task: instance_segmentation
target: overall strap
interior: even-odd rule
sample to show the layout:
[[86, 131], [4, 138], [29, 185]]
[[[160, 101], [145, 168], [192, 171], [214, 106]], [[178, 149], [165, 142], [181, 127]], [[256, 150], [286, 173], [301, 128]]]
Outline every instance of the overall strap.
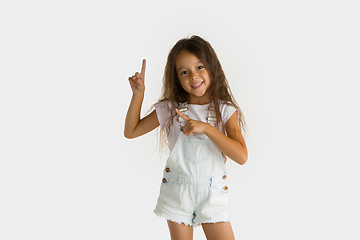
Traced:
[[[185, 103], [179, 103], [178, 110], [185, 115], [188, 116], [188, 109], [187, 102], [183, 102]], [[180, 126], [184, 126], [185, 125], [185, 121], [186, 120], [182, 119], [179, 115], [177, 119], [180, 124]]]
[[216, 120], [217, 120], [216, 116], [215, 107], [213, 103], [214, 102], [211, 102], [208, 108], [208, 117], [206, 118], [207, 122], [208, 123], [209, 123], [215, 126], [216, 124]]
[[[217, 120], [216, 116], [215, 107], [212, 101], [209, 105], [208, 110], [208, 115], [206, 119], [207, 123], [209, 123], [215, 126], [216, 124], [216, 120]], [[188, 116], [188, 107], [187, 102], [183, 102], [185, 103], [179, 103], [178, 110], [184, 114], [184, 115]], [[182, 125], [186, 122], [181, 117], [177, 117], [179, 118], [177, 119], [180, 124], [181, 125]]]

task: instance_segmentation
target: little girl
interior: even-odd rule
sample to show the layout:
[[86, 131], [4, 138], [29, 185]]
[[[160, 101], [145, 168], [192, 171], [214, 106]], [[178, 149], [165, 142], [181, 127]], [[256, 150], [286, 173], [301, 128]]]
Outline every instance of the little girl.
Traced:
[[202, 225], [206, 238], [213, 240], [228, 240], [235, 238], [229, 221], [228, 210], [228, 178], [225, 167], [226, 156], [243, 166], [247, 160], [247, 148], [240, 127], [244, 128], [244, 122], [242, 113], [231, 93], [229, 86], [222, 68], [214, 50], [208, 42], [197, 36], [178, 41], [169, 53], [164, 73], [162, 98], [154, 105], [155, 109], [148, 115], [140, 120], [140, 114], [145, 88], [144, 81], [146, 61], [143, 60], [141, 72], [136, 72], [129, 80], [133, 94], [126, 118], [124, 134], [128, 138], [135, 138], [153, 130], [160, 125], [163, 140], [168, 144], [170, 151], [163, 174], [159, 197], [154, 213], [167, 219], [171, 239], [193, 239], [193, 226]]

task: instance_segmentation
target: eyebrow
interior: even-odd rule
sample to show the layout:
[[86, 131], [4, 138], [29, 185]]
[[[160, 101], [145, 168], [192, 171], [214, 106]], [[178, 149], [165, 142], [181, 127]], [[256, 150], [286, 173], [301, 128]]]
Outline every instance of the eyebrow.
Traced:
[[[196, 65], [203, 62], [201, 61], [199, 61], [195, 63], [192, 65]], [[183, 68], [186, 68], [182, 66], [178, 68], [177, 71], [178, 71]]]

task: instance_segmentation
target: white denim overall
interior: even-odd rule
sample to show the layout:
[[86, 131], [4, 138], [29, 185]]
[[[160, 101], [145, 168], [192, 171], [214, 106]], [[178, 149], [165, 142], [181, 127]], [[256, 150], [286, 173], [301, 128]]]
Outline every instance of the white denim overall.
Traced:
[[[194, 135], [183, 134], [179, 129], [180, 133], [174, 147], [170, 154], [165, 167], [159, 196], [156, 207], [154, 211], [157, 215], [177, 223], [184, 223], [185, 225], [196, 226], [202, 223], [212, 223], [229, 221], [228, 210], [228, 186], [224, 158], [221, 152], [211, 140], [204, 134], [195, 133]], [[209, 124], [216, 122], [216, 120], [212, 105], [210, 105], [207, 119]], [[187, 104], [183, 102], [178, 109], [186, 115], [188, 112]], [[180, 123], [184, 124], [184, 120], [179, 118]]]

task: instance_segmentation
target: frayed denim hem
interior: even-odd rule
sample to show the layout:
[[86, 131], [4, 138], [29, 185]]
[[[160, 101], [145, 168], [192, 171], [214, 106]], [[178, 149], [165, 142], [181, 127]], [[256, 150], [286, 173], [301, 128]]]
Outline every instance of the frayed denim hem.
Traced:
[[185, 224], [183, 225], [193, 227], [193, 224], [192, 223], [188, 223], [184, 221], [178, 221], [164, 214], [157, 213], [154, 209], [155, 216], [156, 214], [159, 217], [165, 218], [165, 219], [173, 222], [179, 224]]
[[162, 214], [158, 213], [154, 210], [155, 215], [159, 216], [157, 217], [165, 218], [165, 219], [178, 224], [184, 224], [185, 226], [196, 227], [200, 226], [201, 224], [208, 223], [212, 223], [214, 224], [222, 222], [230, 222], [230, 220], [228, 219], [224, 219], [212, 221], [201, 221], [194, 223], [188, 223], [184, 221], [179, 221], [174, 219], [170, 217], [165, 214]]
[[230, 220], [226, 219], [228, 220], [222, 220], [208, 221], [200, 221], [192, 225], [195, 227], [202, 225], [200, 224], [211, 223], [215, 224], [217, 223], [226, 222], [230, 222]]

